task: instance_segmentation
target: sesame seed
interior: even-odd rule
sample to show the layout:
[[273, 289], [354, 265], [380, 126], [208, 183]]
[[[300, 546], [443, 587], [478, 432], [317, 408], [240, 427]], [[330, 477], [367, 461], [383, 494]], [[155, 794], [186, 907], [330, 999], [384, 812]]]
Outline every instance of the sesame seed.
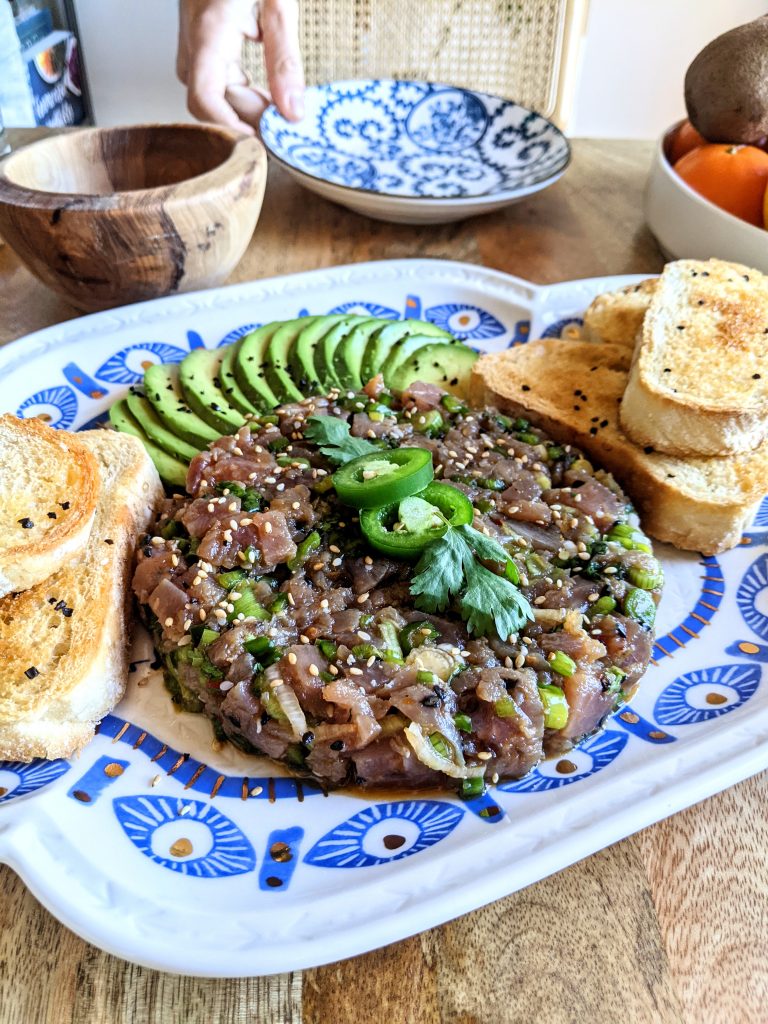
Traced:
[[358, 676], [363, 675], [363, 671], [359, 668], [354, 666], [349, 669], [350, 674]]
[[291, 508], [297, 511], [300, 507], [300, 502], [297, 501], [292, 503]]
[[371, 565], [373, 564], [373, 560], [370, 556], [366, 555], [364, 559], [365, 564], [367, 565]]
[[321, 561], [314, 563], [312, 566], [313, 571], [318, 571], [322, 569], [324, 565], [325, 564]]
[[297, 662], [297, 657], [294, 652], [289, 652], [287, 656], [289, 664], [295, 665]]
[[329, 548], [330, 551], [335, 554], [339, 554], [340, 553], [340, 549], [338, 546], [334, 545], [330, 545]]
[[265, 533], [270, 534], [271, 534], [273, 529], [272, 526], [271, 522], [267, 521], [264, 525], [264, 529]]
[[476, 756], [481, 760], [485, 761], [490, 760], [493, 756], [491, 752], [487, 751], [479, 751]]
[[158, 774], [153, 777], [150, 782], [150, 786], [154, 788], [158, 785], [161, 780], [161, 775]]
[[339, 669], [334, 665], [330, 665], [329, 668], [329, 672], [334, 676], [338, 675], [339, 671]]
[[200, 621], [204, 621], [206, 618], [206, 610], [201, 608], [198, 613], [198, 614]]
[[338, 557], [333, 560], [331, 564], [335, 567], [338, 567], [342, 565], [342, 558]]
[[319, 670], [316, 664], [310, 664], [309, 669], [309, 673], [314, 677], [319, 676]]
[[358, 596], [356, 600], [358, 604], [361, 604], [368, 600], [369, 596], [369, 592], [364, 592]]
[[329, 603], [327, 599], [322, 599], [320, 603], [320, 607], [324, 609], [326, 609], [329, 607]]
[[235, 500], [228, 505], [228, 510], [231, 511], [238, 511], [238, 504]]
[[301, 643], [304, 644], [309, 644], [310, 642], [309, 638], [305, 635], [301, 634], [299, 638]]
[[167, 628], [168, 627], [172, 626], [174, 621], [173, 617], [169, 616], [164, 620], [164, 624]]

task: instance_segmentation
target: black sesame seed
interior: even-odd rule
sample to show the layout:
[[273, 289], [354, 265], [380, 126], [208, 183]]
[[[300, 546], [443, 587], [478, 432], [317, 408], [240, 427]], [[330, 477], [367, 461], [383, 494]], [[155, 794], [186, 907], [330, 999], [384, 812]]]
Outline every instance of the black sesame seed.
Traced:
[[610, 422], [606, 419], [605, 419], [600, 422], [600, 427], [604, 428], [608, 426], [608, 422]]
[[755, 373], [752, 375], [752, 379], [758, 380], [756, 379], [761, 379], [761, 374], [759, 373]]
[[598, 428], [596, 427], [592, 427], [589, 431], [590, 435], [595, 436], [598, 432]]
[[34, 527], [34, 523], [29, 517], [25, 517], [17, 521], [22, 527], [24, 529], [30, 529]]
[[57, 518], [57, 514], [54, 512], [48, 512], [47, 515], [48, 518], [53, 519]]
[[527, 392], [531, 390], [530, 386], [524, 384], [520, 387], [522, 391]]
[[654, 452], [654, 448], [652, 445], [648, 445], [643, 448], [644, 453], [646, 454], [650, 454]]
[[337, 751], [341, 751], [344, 746], [343, 740], [335, 740], [330, 745], [330, 749]]
[[30, 666], [24, 673], [27, 678], [32, 679], [39, 675], [39, 670], [34, 666]]
[[56, 503], [64, 510], [68, 510], [70, 507], [70, 503], [69, 501], [65, 501], [65, 502]]
[[68, 607], [65, 607], [62, 611], [63, 616], [67, 618], [71, 617], [73, 613], [73, 609]]
[[685, 329], [685, 325], [677, 325], [677, 330], [680, 331], [681, 331]]
[[104, 543], [108, 545], [113, 545], [114, 541], [113, 540], [109, 538], [105, 538]]
[[671, 369], [669, 368], [664, 368], [663, 371], [665, 373], [670, 373], [671, 371]]

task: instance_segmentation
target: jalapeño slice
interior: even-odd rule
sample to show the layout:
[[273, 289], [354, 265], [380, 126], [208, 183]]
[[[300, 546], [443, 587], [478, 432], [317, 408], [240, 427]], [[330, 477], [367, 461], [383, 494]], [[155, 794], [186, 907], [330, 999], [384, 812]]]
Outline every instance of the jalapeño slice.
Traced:
[[[454, 527], [472, 523], [474, 512], [471, 502], [461, 491], [447, 484], [432, 483], [416, 496], [434, 509], [433, 517], [424, 517], [416, 529], [408, 529], [397, 502], [381, 508], [365, 509], [360, 516], [360, 527], [368, 542], [377, 550], [391, 557], [410, 560], [417, 559], [428, 544], [444, 535], [450, 525]], [[414, 516], [408, 516], [409, 520], [414, 524]], [[393, 528], [399, 523], [402, 529]]]
[[345, 504], [360, 509], [377, 508], [390, 505], [423, 490], [433, 478], [432, 454], [424, 448], [405, 448], [375, 452], [359, 457], [345, 464], [333, 474], [332, 480], [339, 499]]

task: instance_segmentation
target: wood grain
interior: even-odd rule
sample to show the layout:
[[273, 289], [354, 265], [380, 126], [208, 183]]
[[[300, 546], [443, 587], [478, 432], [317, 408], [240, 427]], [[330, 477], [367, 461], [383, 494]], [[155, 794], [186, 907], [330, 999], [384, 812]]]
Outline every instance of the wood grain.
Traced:
[[[645, 1024], [762, 1024], [768, 1017], [768, 817], [768, 776], [763, 774], [518, 893], [421, 936], [351, 960], [303, 973], [258, 980], [200, 980], [163, 975], [121, 962], [76, 938], [42, 909], [8, 868], [0, 868], [0, 1024], [160, 1024], [256, 1021], [274, 1024]], [[230, 279], [238, 281], [361, 260], [421, 256], [476, 262], [540, 282], [615, 273], [655, 272], [663, 261], [642, 220], [642, 191], [653, 148], [650, 143], [576, 140], [572, 167], [553, 188], [498, 214], [432, 229], [375, 223], [302, 191], [280, 169], [270, 168], [268, 198], [251, 245]], [[22, 268], [7, 247], [0, 249], [0, 343], [77, 314]]]
[[121, 128], [87, 128], [42, 138], [12, 153], [0, 163], [0, 232], [17, 257], [43, 282], [79, 309], [90, 311], [221, 284], [247, 248], [260, 211], [266, 179], [266, 154], [259, 140], [211, 125], [152, 125]]

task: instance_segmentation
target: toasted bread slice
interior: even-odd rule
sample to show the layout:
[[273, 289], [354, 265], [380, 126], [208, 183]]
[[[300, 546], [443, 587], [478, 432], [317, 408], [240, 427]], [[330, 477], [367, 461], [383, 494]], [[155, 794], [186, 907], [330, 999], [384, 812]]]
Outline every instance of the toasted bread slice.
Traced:
[[38, 583], [81, 554], [87, 544], [97, 500], [98, 474], [95, 458], [76, 435], [52, 429], [36, 418], [22, 419], [7, 414], [0, 416], [0, 460], [3, 468], [0, 477], [0, 597], [14, 591], [24, 590]]
[[121, 699], [126, 684], [129, 652], [128, 617], [133, 552], [137, 536], [147, 526], [163, 491], [157, 473], [139, 440], [131, 436], [101, 429], [77, 435], [97, 464], [98, 502], [88, 545], [80, 563], [62, 568], [35, 588], [0, 599], [0, 759], [28, 760], [39, 757], [50, 758], [67, 757], [84, 746], [93, 735], [96, 723]]
[[740, 456], [678, 459], [639, 447], [626, 438], [618, 423], [618, 408], [626, 383], [630, 354], [624, 346], [544, 339], [481, 358], [473, 369], [470, 392], [473, 402], [498, 405], [502, 410], [528, 417], [561, 443], [575, 444], [616, 477], [631, 498], [648, 533], [679, 548], [715, 554], [738, 544], [744, 529], [751, 523], [768, 482], [768, 444]]
[[585, 340], [604, 343], [624, 345], [632, 351], [641, 334], [644, 318], [656, 289], [658, 278], [652, 278], [633, 285], [626, 286], [616, 291], [604, 293], [596, 297], [585, 312], [582, 331]]
[[749, 268], [716, 260], [703, 261], [683, 260], [666, 265], [643, 323], [642, 335], [621, 408], [621, 424], [627, 435], [640, 445], [652, 444], [657, 450], [674, 455], [723, 455], [751, 451], [768, 438], [768, 278]]

